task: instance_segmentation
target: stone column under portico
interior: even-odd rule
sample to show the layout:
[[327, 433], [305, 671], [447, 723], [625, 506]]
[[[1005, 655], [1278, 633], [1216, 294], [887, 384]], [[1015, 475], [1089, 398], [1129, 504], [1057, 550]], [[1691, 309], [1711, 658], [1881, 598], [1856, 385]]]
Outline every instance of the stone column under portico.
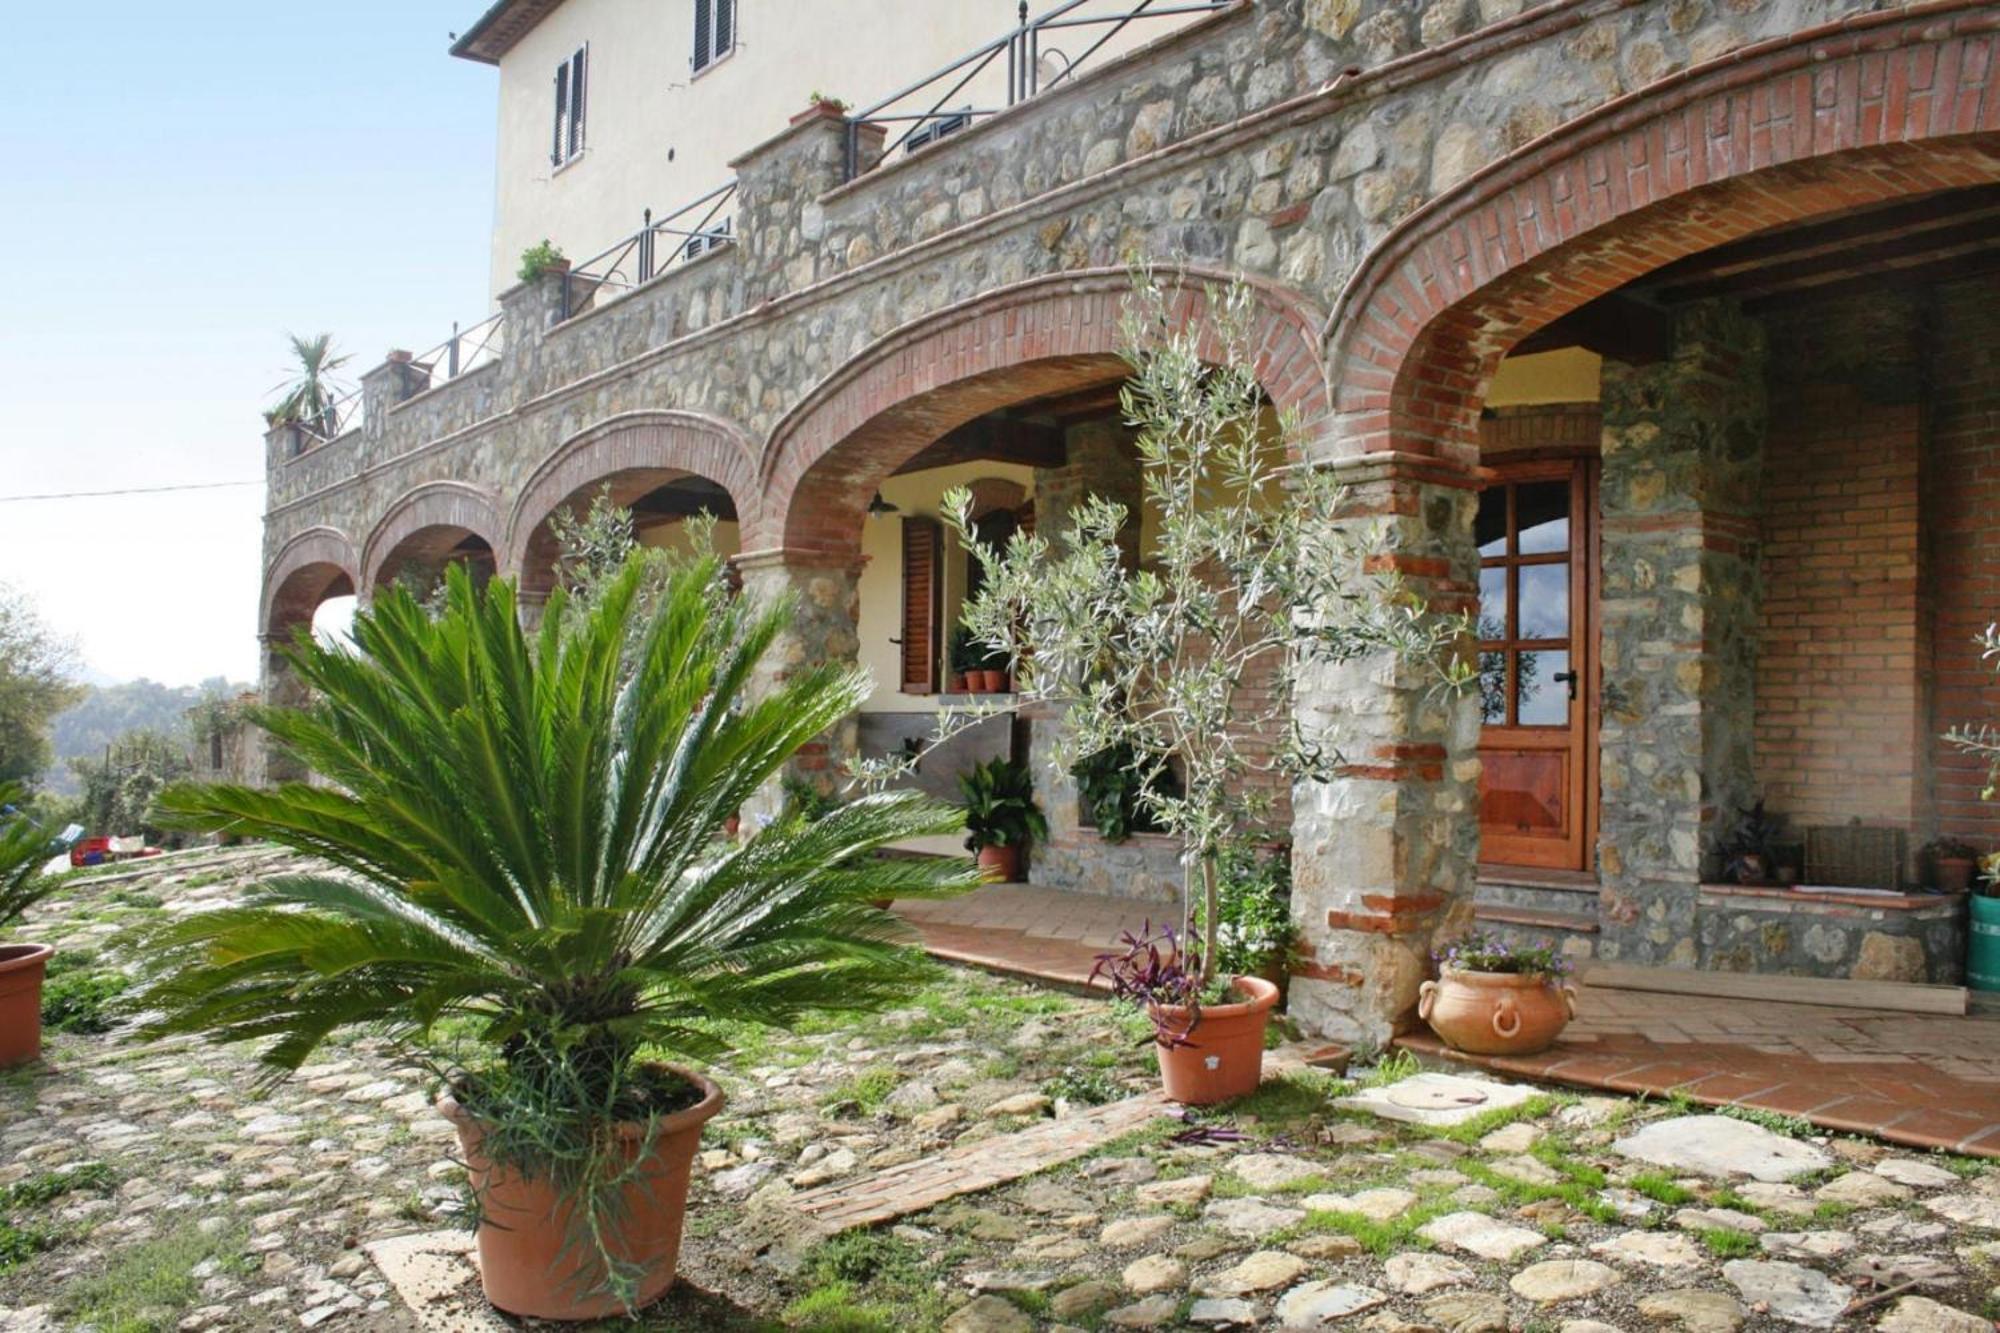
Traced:
[[[858, 662], [859, 579], [864, 562], [860, 556], [769, 548], [740, 555], [731, 560], [742, 581], [742, 596], [759, 606], [789, 595], [794, 598], [794, 613], [759, 666], [751, 686], [760, 695], [823, 663], [850, 666]], [[824, 794], [833, 794], [844, 782], [844, 767], [858, 753], [858, 719], [850, 715], [819, 739], [802, 748], [787, 767], [787, 775], [802, 780]], [[742, 814], [752, 822], [775, 817], [782, 807], [782, 792], [775, 784], [767, 786]]]
[[[1303, 945], [1292, 971], [1289, 1011], [1306, 1030], [1349, 1042], [1381, 1044], [1413, 1021], [1418, 988], [1428, 974], [1433, 940], [1462, 931], [1471, 921], [1477, 841], [1478, 709], [1475, 692], [1442, 690], [1433, 670], [1376, 656], [1340, 665], [1314, 665], [1302, 671], [1296, 706], [1302, 728], [1336, 749], [1343, 763], [1331, 782], [1298, 782], [1293, 791], [1293, 919]], [[1468, 610], [1477, 578], [1473, 533], [1477, 478], [1475, 470], [1438, 459], [1377, 452], [1326, 462], [1347, 488], [1337, 523], [1356, 538], [1364, 573], [1394, 571], [1435, 611], [1448, 615]]]

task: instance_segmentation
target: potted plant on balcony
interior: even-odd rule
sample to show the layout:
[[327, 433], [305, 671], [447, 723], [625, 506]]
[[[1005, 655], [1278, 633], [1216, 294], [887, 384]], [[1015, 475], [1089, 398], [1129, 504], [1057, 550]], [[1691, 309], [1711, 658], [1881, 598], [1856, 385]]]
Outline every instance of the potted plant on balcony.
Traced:
[[984, 643], [975, 642], [978, 666], [976, 672], [968, 674], [976, 675], [979, 691], [988, 694], [1004, 694], [1009, 692], [1011, 686], [1008, 655], [1003, 648]]
[[346, 388], [333, 374], [350, 361], [349, 355], [334, 355], [331, 334], [323, 333], [308, 338], [289, 333], [288, 338], [297, 367], [292, 378], [271, 390], [280, 397], [265, 413], [267, 424], [291, 428], [296, 442], [303, 431], [323, 440], [333, 439], [339, 428], [336, 402]]
[[749, 684], [794, 613], [789, 600], [761, 607], [727, 594], [721, 561], [709, 557], [667, 574], [648, 613], [635, 615], [647, 569], [633, 560], [575, 616], [558, 588], [532, 641], [520, 625], [510, 583], [480, 586], [454, 565], [436, 616], [393, 586], [354, 620], [354, 651], [298, 639], [288, 657], [316, 700], [304, 709], [260, 708], [253, 718], [325, 780], [277, 787], [177, 786], [161, 802], [186, 827], [253, 835], [306, 852], [330, 868], [269, 879], [240, 904], [167, 923], [145, 941], [151, 1031], [269, 1043], [260, 1055], [278, 1077], [296, 1071], [332, 1032], [359, 1026], [390, 1037], [407, 1063], [436, 1077], [476, 1192], [482, 1283], [495, 1306], [522, 1315], [575, 1320], [635, 1310], [674, 1280], [692, 1155], [723, 1094], [709, 1078], [677, 1060], [723, 1058], [732, 1026], [876, 1007], [904, 995], [928, 967], [873, 899], [933, 895], [971, 887], [971, 870], [940, 859], [881, 859], [875, 850], [957, 826], [957, 812], [912, 793], [868, 794], [810, 820], [776, 820], [732, 844], [714, 836], [728, 816], [869, 695], [866, 673], [823, 664], [753, 693]]
[[1942, 836], [1929, 840], [1920, 851], [1920, 859], [1929, 871], [1929, 881], [1941, 894], [1954, 894], [1967, 892], [1979, 867], [1980, 855], [1976, 848], [1961, 840]]
[[[1334, 668], [1392, 670], [1446, 695], [1436, 713], [1471, 720], [1473, 667], [1455, 648], [1470, 629], [1466, 617], [1433, 612], [1394, 576], [1369, 567], [1372, 533], [1340, 522], [1342, 490], [1329, 475], [1283, 463], [1305, 453], [1297, 418], [1280, 413], [1274, 439], [1268, 398], [1257, 378], [1248, 286], [1208, 291], [1197, 319], [1149, 273], [1139, 272], [1122, 320], [1121, 343], [1133, 376], [1121, 390], [1121, 418], [1134, 425], [1154, 558], [1138, 567], [1120, 537], [1138, 515], [1105, 497], [1083, 496], [1063, 524], [1046, 523], [1001, 545], [981, 540], [965, 489], [947, 494], [943, 508], [958, 537], [984, 565], [986, 581], [963, 615], [980, 640], [1007, 648], [1020, 698], [1050, 705], [1065, 724], [1051, 748], [1062, 765], [1123, 746], [1149, 811], [1181, 845], [1183, 896], [1180, 926], [1169, 941], [1136, 938], [1105, 960], [1105, 975], [1149, 1007], [1163, 1076], [1173, 1095], [1193, 1102], [1223, 1099], [1255, 1086], [1261, 1065], [1262, 1032], [1277, 990], [1268, 980], [1224, 969], [1221, 863], [1224, 847], [1269, 825], [1276, 789], [1336, 777], [1344, 761], [1329, 737], [1299, 723], [1296, 683], [1304, 672]], [[1171, 770], [1183, 790], [1170, 798], [1155, 779]], [[1227, 1077], [1182, 1080], [1187, 1063]]]
[[973, 677], [983, 664], [984, 651], [975, 641], [969, 628], [960, 623], [953, 627], [948, 646], [948, 664], [949, 670], [948, 693], [963, 694], [974, 688]]
[[[48, 835], [17, 807], [26, 797], [19, 784], [0, 784], [0, 931], [12, 926], [32, 907], [54, 892], [61, 882], [40, 872], [52, 853]], [[0, 944], [0, 1068], [12, 1067], [38, 1059], [41, 1047], [41, 997], [48, 962], [55, 952], [50, 944]]]
[[964, 803], [965, 844], [987, 879], [996, 882], [1017, 882], [1021, 876], [1021, 850], [1031, 841], [1048, 836], [1046, 820], [1034, 797], [1031, 775], [1026, 766], [998, 756], [959, 775], [958, 780]]
[[1572, 966], [1550, 946], [1513, 947], [1497, 937], [1476, 930], [1434, 954], [1440, 968], [1440, 978], [1424, 982], [1420, 988], [1419, 1015], [1449, 1046], [1472, 1054], [1529, 1055], [1549, 1048], [1575, 1013], [1575, 989], [1563, 980]]

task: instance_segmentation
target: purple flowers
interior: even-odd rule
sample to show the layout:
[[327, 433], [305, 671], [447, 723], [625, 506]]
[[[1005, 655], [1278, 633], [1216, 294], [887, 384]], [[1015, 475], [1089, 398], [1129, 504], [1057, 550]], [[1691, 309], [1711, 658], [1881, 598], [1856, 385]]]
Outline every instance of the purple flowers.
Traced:
[[1442, 969], [1537, 976], [1553, 983], [1573, 971], [1573, 961], [1557, 953], [1553, 944], [1514, 948], [1504, 940], [1481, 931], [1473, 931], [1433, 952], [1432, 956]]
[[[1128, 930], [1119, 936], [1125, 951], [1098, 955], [1089, 979], [1093, 984], [1101, 974], [1108, 978], [1114, 997], [1143, 1006], [1153, 1024], [1157, 1043], [1169, 1047], [1189, 1044], [1188, 1037], [1199, 1020], [1200, 969], [1197, 960], [1182, 953], [1177, 932], [1166, 924], [1155, 934], [1148, 919], [1137, 936]], [[1175, 1010], [1185, 1014], [1185, 1021], [1179, 1021]]]

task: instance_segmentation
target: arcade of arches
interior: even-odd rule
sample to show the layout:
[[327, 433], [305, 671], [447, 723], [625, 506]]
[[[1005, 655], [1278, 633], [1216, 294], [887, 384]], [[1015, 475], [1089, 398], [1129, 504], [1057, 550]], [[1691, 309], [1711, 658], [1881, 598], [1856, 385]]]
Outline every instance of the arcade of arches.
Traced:
[[[1974, 637], [2000, 610], [2000, 543], [1984, 520], [2000, 497], [2000, 94], [1988, 89], [1994, 44], [1881, 22], [1805, 74], [1807, 40], [1723, 61], [1536, 136], [1386, 225], [1333, 238], [1357, 256], [1338, 278], [1259, 279], [1259, 374], [1273, 402], [1303, 419], [1307, 460], [1341, 475], [1379, 566], [1397, 569], [1438, 607], [1475, 613], [1480, 688], [1452, 702], [1379, 662], [1322, 670], [1299, 704], [1343, 739], [1344, 776], [1288, 794], [1299, 955], [1290, 1005], [1308, 1029], [1374, 1040], [1407, 1023], [1434, 937], [1470, 925], [1558, 942], [1567, 953], [1661, 965], [1925, 981], [1958, 980], [1964, 962], [1964, 900], [1919, 892], [1932, 870], [1916, 849], [1938, 833], [2000, 846], [2000, 810], [1979, 799], [1985, 774], [1936, 738], [1952, 724], [1992, 718], [2000, 697]], [[285, 634], [325, 598], [377, 588], [403, 564], [470, 561], [543, 593], [555, 579], [550, 515], [602, 493], [634, 510], [648, 543], [675, 542], [688, 514], [713, 514], [748, 595], [795, 591], [801, 611], [777, 668], [831, 658], [869, 666], [877, 692], [805, 765], [829, 773], [845, 752], [899, 749], [955, 687], [949, 628], [978, 571], [942, 537], [937, 506], [948, 486], [971, 486], [982, 523], [1058, 534], [1079, 496], [1110, 494], [1134, 510], [1132, 559], [1148, 558], [1138, 463], [1116, 409], [1115, 323], [1123, 276], [1110, 267], [991, 288], [893, 328], [752, 427], [686, 412], [620, 413], [567, 435], [507, 486], [439, 483], [349, 538], [332, 531], [286, 545], [267, 572], [266, 633]], [[1047, 760], [1052, 717], [970, 732], [921, 778], [942, 792], [972, 759], [1007, 752], [1030, 762], [1054, 834], [1030, 859], [1034, 883], [1145, 899], [1173, 892], [1173, 849], [1142, 838], [1113, 848], [1084, 823], [1074, 783]], [[1729, 882], [1724, 852], [1743, 812], [1759, 803], [1785, 822], [1772, 852], [1806, 887]], [[1883, 78], [1905, 58], [1934, 72], [1928, 120], [1885, 110]], [[1821, 855], [1856, 820], [1901, 850], [1861, 877]], [[1182, 317], [1202, 320], [1198, 278], [1183, 291]]]

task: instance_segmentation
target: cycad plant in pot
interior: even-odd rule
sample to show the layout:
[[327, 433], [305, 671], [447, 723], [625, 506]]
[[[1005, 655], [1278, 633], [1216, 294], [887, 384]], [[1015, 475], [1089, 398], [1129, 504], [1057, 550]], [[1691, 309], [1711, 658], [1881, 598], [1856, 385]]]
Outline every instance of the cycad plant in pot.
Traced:
[[1469, 638], [1465, 617], [1434, 613], [1392, 577], [1367, 571], [1365, 535], [1339, 523], [1342, 490], [1325, 472], [1293, 464], [1305, 454], [1298, 421], [1272, 411], [1256, 376], [1249, 288], [1208, 291], [1197, 319], [1149, 273], [1139, 272], [1122, 321], [1120, 342], [1133, 375], [1120, 392], [1123, 418], [1133, 428], [1152, 539], [1150, 561], [1136, 566], [1119, 534], [1140, 516], [1101, 496], [1082, 499], [1060, 533], [1053, 522], [1013, 537], [1004, 548], [981, 544], [965, 490], [946, 496], [946, 516], [986, 569], [986, 584], [963, 613], [978, 639], [1007, 650], [1021, 698], [1053, 704], [1067, 722], [1055, 756], [1064, 765], [1113, 749], [1130, 755], [1144, 808], [1180, 844], [1184, 881], [1181, 927], [1169, 938], [1132, 939], [1100, 968], [1117, 990], [1148, 1006], [1169, 1094], [1186, 1101], [1218, 1101], [1253, 1090], [1260, 1076], [1263, 1026], [1277, 989], [1262, 977], [1227, 974], [1220, 965], [1220, 861], [1226, 844], [1263, 835], [1274, 815], [1271, 793], [1292, 780], [1328, 780], [1342, 763], [1335, 747], [1300, 724], [1296, 702], [1300, 673], [1333, 664], [1394, 659], [1433, 666], [1438, 688], [1463, 692], [1474, 672], [1457, 646]]
[[647, 1304], [673, 1281], [691, 1158], [723, 1095], [705, 1075], [663, 1060], [719, 1058], [730, 1023], [786, 1023], [809, 1011], [869, 1009], [903, 995], [926, 971], [898, 923], [869, 900], [942, 894], [972, 885], [970, 870], [937, 860], [876, 858], [878, 848], [956, 826], [958, 812], [911, 794], [870, 794], [812, 819], [778, 821], [735, 844], [714, 836], [731, 813], [869, 693], [865, 674], [827, 664], [750, 696], [752, 673], [792, 614], [789, 603], [754, 608], [726, 594], [719, 562], [707, 558], [670, 572], [635, 615], [647, 569], [633, 561], [576, 615], [557, 591], [533, 640], [519, 626], [512, 586], [449, 572], [442, 609], [433, 617], [404, 590], [388, 589], [355, 622], [353, 652], [300, 638], [288, 652], [316, 699], [307, 709], [260, 709], [254, 719], [326, 781], [266, 789], [182, 785], [161, 802], [184, 825], [263, 838], [317, 856], [327, 868], [265, 881], [242, 904], [168, 923], [148, 940], [154, 1030], [267, 1043], [261, 1058], [282, 1078], [344, 1027], [382, 1032], [442, 1083], [441, 1110], [457, 1125], [479, 1205], [482, 1277], [490, 1300], [515, 1314], [591, 1318]]
[[[55, 891], [61, 880], [40, 873], [52, 853], [48, 835], [24, 813], [5, 814], [26, 799], [19, 784], [0, 784], [0, 931], [13, 926], [32, 907]], [[49, 944], [0, 944], [0, 1069], [36, 1060], [41, 1048], [41, 998], [47, 965], [55, 950]]]
[[1034, 799], [1032, 777], [1026, 766], [1005, 758], [993, 758], [959, 775], [959, 786], [963, 800], [967, 850], [974, 852], [979, 868], [987, 878], [1000, 882], [1015, 882], [1021, 877], [1021, 852], [1030, 842], [1047, 837], [1046, 818]]

